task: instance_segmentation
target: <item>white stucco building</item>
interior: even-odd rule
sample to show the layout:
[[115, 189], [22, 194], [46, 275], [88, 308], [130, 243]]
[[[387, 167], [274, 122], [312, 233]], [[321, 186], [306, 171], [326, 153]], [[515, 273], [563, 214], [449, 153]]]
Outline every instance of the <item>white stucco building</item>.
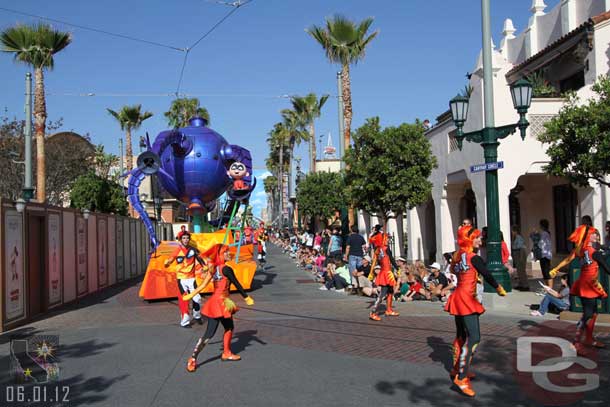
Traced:
[[[512, 104], [509, 85], [521, 78], [536, 73], [543, 76], [559, 93], [574, 89], [583, 101], [592, 96], [591, 86], [598, 76], [610, 73], [610, 0], [563, 0], [552, 10], [547, 11], [543, 0], [533, 0], [528, 26], [518, 35], [510, 19], [505, 20], [502, 40], [498, 48], [492, 46], [495, 126], [500, 126], [517, 122], [519, 117]], [[573, 187], [563, 178], [550, 177], [543, 173], [542, 168], [548, 160], [545, 147], [536, 138], [544, 129], [543, 124], [558, 113], [563, 103], [562, 98], [534, 98], [527, 115], [530, 125], [524, 142], [520, 139], [518, 132], [500, 141], [497, 158], [506, 165], [498, 173], [501, 228], [506, 240], [510, 241], [510, 225], [519, 225], [525, 238], [542, 218], [548, 219], [555, 253], [568, 251], [566, 239], [582, 215], [591, 215], [595, 226], [601, 230], [610, 213], [608, 190], [594, 183], [586, 188]], [[484, 163], [483, 150], [479, 144], [464, 142], [462, 152], [457, 147], [454, 124], [447, 110], [437, 118], [437, 123], [425, 133], [438, 160], [438, 167], [432, 174], [433, 191], [428, 202], [390, 223], [388, 231], [396, 237], [395, 250], [403, 254], [406, 245], [409, 260], [441, 261], [442, 253], [455, 250], [455, 232], [464, 217], [473, 218], [479, 228], [486, 225], [486, 201], [485, 172], [470, 173], [470, 165]], [[464, 127], [465, 132], [484, 128], [482, 55], [479, 55], [470, 78], [472, 88], [468, 117]], [[359, 224], [361, 231], [369, 230], [378, 221], [373, 217], [360, 213]], [[439, 100], [439, 110], [448, 105], [449, 100]]]

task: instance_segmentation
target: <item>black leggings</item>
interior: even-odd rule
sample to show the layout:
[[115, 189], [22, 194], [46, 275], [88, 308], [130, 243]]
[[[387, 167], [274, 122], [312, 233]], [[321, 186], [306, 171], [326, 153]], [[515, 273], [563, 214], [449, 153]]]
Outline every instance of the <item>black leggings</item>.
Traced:
[[455, 316], [456, 331], [456, 335], [463, 344], [460, 351], [458, 377], [461, 380], [467, 376], [474, 353], [480, 341], [480, 335], [479, 314], [470, 314], [472, 315], [460, 316]]
[[193, 352], [192, 357], [196, 359], [198, 355], [209, 341], [215, 334], [217, 330], [220, 322], [225, 330], [226, 331], [231, 331], [234, 329], [234, 325], [233, 318], [225, 318], [222, 317], [218, 318], [207, 318], [207, 327], [205, 332], [203, 336], [198, 341], [195, 347]]
[[392, 293], [394, 287], [390, 286], [383, 285], [381, 286], [380, 287], [380, 292], [374, 304], [372, 312], [376, 314], [378, 311], [378, 309], [382, 302], [384, 298], [386, 298], [388, 294]]
[[205, 332], [202, 338], [204, 340], [208, 340], [212, 338], [215, 334], [219, 325], [219, 321], [222, 324], [225, 331], [230, 331], [234, 329], [234, 325], [233, 318], [224, 318], [207, 318], [207, 327]]
[[578, 324], [578, 329], [585, 329], [587, 322], [591, 319], [593, 315], [597, 313], [597, 298], [584, 298], [580, 297], [582, 305], [583, 310], [583, 314]]

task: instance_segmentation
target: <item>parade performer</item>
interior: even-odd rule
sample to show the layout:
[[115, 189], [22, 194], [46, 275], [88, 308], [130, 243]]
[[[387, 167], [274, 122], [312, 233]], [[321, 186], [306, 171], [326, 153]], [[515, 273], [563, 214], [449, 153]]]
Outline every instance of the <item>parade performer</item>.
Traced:
[[[380, 292], [369, 316], [370, 320], [380, 321], [381, 319], [378, 314], [378, 308], [385, 297], [386, 300], [386, 307], [385, 316], [397, 316], [400, 314], [392, 309], [394, 287], [396, 283], [396, 277], [391, 267], [398, 269], [388, 245], [388, 235], [382, 231], [382, 225], [375, 225], [375, 230], [369, 238], [369, 242], [374, 248], [373, 270], [376, 262], [382, 267], [375, 278], [375, 284], [380, 288]], [[373, 277], [374, 273], [370, 273], [369, 277]]]
[[205, 286], [211, 281], [213, 281], [214, 290], [212, 295], [206, 302], [203, 308], [203, 313], [207, 318], [208, 322], [206, 330], [204, 334], [198, 341], [190, 358], [188, 359], [186, 368], [188, 372], [194, 372], [197, 367], [196, 360], [198, 355], [216, 333], [219, 324], [222, 324], [225, 331], [223, 338], [223, 352], [221, 356], [221, 361], [239, 361], [241, 357], [232, 353], [230, 345], [234, 329], [233, 314], [238, 311], [238, 306], [229, 298], [229, 290], [232, 283], [235, 286], [245, 300], [247, 305], [253, 305], [254, 301], [245, 291], [237, 279], [232, 268], [225, 262], [231, 260], [231, 257], [228, 246], [219, 245], [215, 263], [216, 268], [214, 273], [207, 273], [201, 285]]
[[[177, 239], [180, 243], [178, 248], [174, 252], [164, 263], [165, 267], [169, 267], [174, 262], [176, 262], [176, 274], [179, 292], [178, 303], [181, 316], [181, 320], [180, 325], [186, 328], [190, 327], [191, 317], [189, 314], [189, 302], [183, 300], [182, 295], [193, 291], [197, 288], [196, 275], [203, 273], [207, 269], [207, 265], [200, 256], [197, 249], [189, 245], [191, 236], [190, 233], [183, 228], [181, 232], [177, 235]], [[202, 297], [198, 294], [192, 298], [193, 304], [193, 318], [198, 324], [203, 324], [201, 317], [201, 305]]]
[[247, 170], [245, 165], [240, 162], [233, 162], [227, 172], [228, 176], [233, 179], [233, 190], [237, 191], [240, 190], [249, 190], [249, 185], [242, 179], [250, 175]]
[[481, 246], [481, 232], [470, 225], [461, 227], [458, 231], [458, 242], [459, 250], [454, 253], [451, 265], [452, 272], [456, 274], [458, 282], [455, 290], [449, 298], [445, 306], [445, 310], [455, 317], [456, 331], [456, 337], [453, 343], [453, 367], [450, 373], [454, 383], [464, 395], [474, 397], [475, 393], [470, 384], [470, 379], [475, 376], [470, 370], [472, 359], [480, 340], [479, 316], [484, 313], [485, 309], [477, 299], [477, 284], [479, 273], [493, 287], [500, 296], [507, 295], [502, 286], [498, 284], [486, 267], [485, 261], [474, 252]]
[[[584, 345], [600, 348], [604, 348], [605, 344], [594, 339], [593, 334], [597, 316], [597, 307], [598, 299], [606, 299], [608, 295], [598, 280], [600, 266], [606, 273], [610, 274], [610, 270], [600, 250], [598, 250], [600, 238], [599, 232], [593, 227], [588, 225], [580, 225], [572, 234], [568, 239], [577, 245], [574, 254], [580, 261], [581, 265], [581, 272], [579, 278], [573, 283], [570, 291], [570, 295], [577, 296], [581, 299], [583, 314], [577, 325], [576, 335], [574, 341], [574, 345], [578, 353], [582, 353]], [[550, 277], [555, 277], [557, 271], [553, 270]], [[583, 332], [586, 335], [584, 341], [582, 340]]]
[[266, 242], [268, 239], [268, 234], [264, 228], [264, 224], [261, 223], [258, 230], [255, 233], [258, 250], [258, 260], [262, 263], [266, 263]]

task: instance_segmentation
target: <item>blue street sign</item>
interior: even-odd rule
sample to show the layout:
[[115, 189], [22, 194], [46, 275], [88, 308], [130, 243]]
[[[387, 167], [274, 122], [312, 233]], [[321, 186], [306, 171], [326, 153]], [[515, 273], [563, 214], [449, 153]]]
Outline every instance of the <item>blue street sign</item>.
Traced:
[[497, 162], [487, 163], [470, 166], [470, 169], [471, 173], [496, 170], [504, 168], [504, 164], [502, 160]]

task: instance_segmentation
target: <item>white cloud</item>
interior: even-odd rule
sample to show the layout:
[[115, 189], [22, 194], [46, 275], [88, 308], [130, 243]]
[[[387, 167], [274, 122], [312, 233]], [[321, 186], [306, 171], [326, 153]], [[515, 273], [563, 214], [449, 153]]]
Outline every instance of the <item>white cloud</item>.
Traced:
[[266, 171], [259, 175], [256, 175], [257, 178], [263, 180], [268, 177], [274, 175], [271, 172], [267, 171]]

